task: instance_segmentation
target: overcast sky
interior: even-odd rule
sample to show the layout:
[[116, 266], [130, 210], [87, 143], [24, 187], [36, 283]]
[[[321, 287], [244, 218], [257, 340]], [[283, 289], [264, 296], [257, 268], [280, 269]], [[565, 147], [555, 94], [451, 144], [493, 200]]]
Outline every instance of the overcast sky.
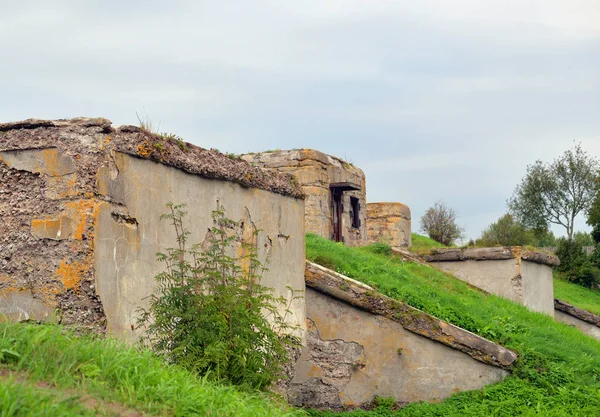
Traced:
[[368, 201], [399, 201], [411, 206], [415, 231], [423, 212], [438, 199], [457, 209], [468, 237], [477, 237], [481, 230], [505, 212], [507, 200], [529, 165], [537, 159], [550, 161], [578, 141], [590, 153], [600, 158], [600, 0], [404, 0], [390, 1], [364, 0], [232, 1], [0, 0], [0, 122], [34, 118], [107, 117], [117, 124], [137, 124], [136, 112], [160, 126], [160, 131], [173, 132], [200, 146], [238, 153], [271, 149], [314, 148], [346, 159], [366, 171]]

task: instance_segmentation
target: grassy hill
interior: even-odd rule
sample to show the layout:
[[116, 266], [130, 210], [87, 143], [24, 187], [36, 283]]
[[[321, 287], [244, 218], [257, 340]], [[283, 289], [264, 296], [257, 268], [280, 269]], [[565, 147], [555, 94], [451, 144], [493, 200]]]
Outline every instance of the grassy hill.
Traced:
[[555, 276], [554, 281], [554, 297], [567, 302], [575, 306], [593, 313], [600, 316], [600, 291], [586, 288], [576, 284], [560, 279]]
[[115, 340], [94, 340], [89, 337], [78, 337], [59, 326], [0, 323], [0, 417], [25, 417], [126, 416], [130, 417], [153, 416], [248, 416], [304, 416], [304, 412], [291, 409], [283, 404], [277, 404], [262, 394], [241, 392], [231, 387], [211, 383], [195, 376], [177, 367], [166, 365], [146, 350], [128, 347]]
[[411, 251], [418, 253], [424, 253], [436, 248], [443, 248], [448, 247], [428, 237], [422, 236], [412, 232], [412, 242]]
[[[309, 234], [307, 238], [307, 258], [327, 266], [376, 288], [384, 294], [400, 300], [440, 318], [499, 343], [519, 353], [520, 357], [512, 375], [503, 381], [479, 391], [460, 393], [438, 404], [417, 403], [397, 411], [382, 410], [347, 412], [343, 416], [525, 416], [600, 416], [600, 343], [574, 328], [556, 322], [547, 316], [532, 312], [520, 305], [493, 295], [487, 295], [446, 274], [431, 267], [404, 262], [391, 254], [390, 249], [384, 245], [373, 245], [362, 248], [350, 248]], [[328, 416], [334, 414], [326, 412], [311, 412], [316, 416]]]

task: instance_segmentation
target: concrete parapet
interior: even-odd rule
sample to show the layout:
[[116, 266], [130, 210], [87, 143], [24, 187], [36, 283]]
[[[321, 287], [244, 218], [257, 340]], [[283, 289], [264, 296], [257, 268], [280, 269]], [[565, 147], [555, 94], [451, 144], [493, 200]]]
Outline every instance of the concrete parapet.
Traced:
[[375, 243], [382, 242], [394, 247], [410, 247], [412, 243], [411, 234], [411, 215], [410, 208], [402, 203], [392, 202], [380, 202], [376, 203], [367, 203], [367, 225], [368, 243]]
[[460, 279], [487, 292], [501, 296], [522, 304], [532, 310], [554, 316], [554, 301], [552, 267], [559, 264], [559, 260], [555, 256], [535, 251], [525, 250], [520, 247], [493, 247], [495, 248], [437, 249], [421, 256], [424, 260], [443, 270], [451, 273]]
[[309, 325], [308, 343], [297, 364], [295, 376], [290, 385], [288, 395], [291, 403], [299, 406], [336, 409], [366, 405], [376, 396], [391, 396], [400, 402], [427, 401], [439, 400], [459, 391], [477, 389], [504, 379], [517, 357], [515, 353], [503, 347], [381, 294], [370, 287], [313, 263], [307, 262], [306, 273], [307, 295], [306, 300]]

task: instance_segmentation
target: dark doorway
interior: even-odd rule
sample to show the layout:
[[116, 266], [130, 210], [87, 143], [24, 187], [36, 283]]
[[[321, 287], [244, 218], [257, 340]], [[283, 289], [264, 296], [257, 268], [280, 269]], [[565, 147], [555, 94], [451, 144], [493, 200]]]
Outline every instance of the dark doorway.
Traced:
[[[342, 230], [342, 217], [344, 212], [343, 201], [343, 195], [344, 191], [356, 190], [360, 190], [360, 187], [354, 184], [347, 182], [342, 183], [336, 183], [330, 184], [331, 193], [332, 225], [332, 239], [335, 241], [340, 242], [344, 241]], [[353, 218], [348, 220], [352, 223], [350, 223], [354, 228], [354, 210], [353, 213]], [[356, 211], [356, 219], [358, 219], [358, 211]], [[356, 199], [357, 209], [358, 207], [358, 199]]]

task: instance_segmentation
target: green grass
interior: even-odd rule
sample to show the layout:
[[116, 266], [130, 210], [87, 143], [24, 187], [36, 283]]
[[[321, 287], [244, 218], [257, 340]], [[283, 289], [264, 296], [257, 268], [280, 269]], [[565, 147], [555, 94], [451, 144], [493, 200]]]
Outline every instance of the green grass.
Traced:
[[[493, 295], [487, 295], [470, 287], [463, 282], [428, 266], [409, 263], [393, 256], [387, 246], [379, 244], [361, 248], [351, 248], [311, 235], [307, 235], [307, 258], [372, 286], [388, 296], [398, 299], [442, 319], [497, 342], [519, 353], [520, 357], [510, 377], [497, 384], [491, 385], [482, 390], [457, 394], [438, 404], [416, 403], [397, 411], [359, 411], [343, 413], [343, 416], [503, 416], [600, 416], [600, 343], [572, 327], [553, 321], [550, 317], [530, 311], [520, 305]], [[334, 415], [326, 412], [311, 412], [316, 416]]]
[[436, 248], [443, 248], [448, 247], [428, 237], [423, 236], [412, 232], [412, 245], [410, 248], [410, 250], [416, 253], [424, 253]]
[[600, 290], [594, 290], [560, 279], [555, 274], [554, 281], [554, 297], [567, 302], [575, 306], [593, 313], [600, 316]]
[[[133, 409], [154, 415], [177, 416], [300, 416], [305, 414], [274, 402], [264, 394], [241, 392], [232, 387], [211, 383], [180, 368], [166, 365], [147, 350], [129, 347], [118, 341], [110, 339], [94, 340], [89, 337], [79, 337], [58, 326], [0, 323], [0, 370], [5, 369], [15, 370], [28, 377], [25, 381], [12, 380], [6, 376], [0, 377], [0, 417], [17, 416], [63, 416], [95, 415], [71, 400], [73, 391], [94, 396], [102, 401], [117, 402]], [[39, 380], [54, 389], [39, 389]]]

